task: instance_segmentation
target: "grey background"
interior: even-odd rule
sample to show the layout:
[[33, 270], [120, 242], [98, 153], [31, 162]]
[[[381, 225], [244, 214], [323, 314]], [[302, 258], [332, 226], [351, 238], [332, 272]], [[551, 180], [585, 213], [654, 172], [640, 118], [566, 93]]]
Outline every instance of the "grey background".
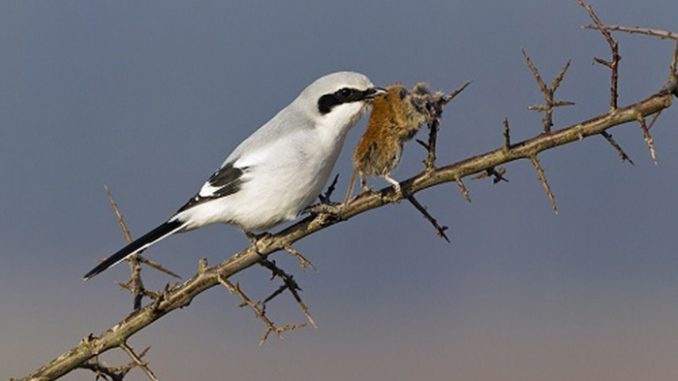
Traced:
[[[607, 46], [597, 33], [578, 28], [590, 21], [574, 1], [267, 2], [179, 1], [3, 1], [0, 5], [0, 369], [0, 378], [22, 376], [78, 342], [82, 336], [111, 327], [129, 311], [131, 299], [114, 285], [128, 276], [122, 265], [85, 284], [79, 277], [100, 259], [124, 243], [102, 187], [110, 185], [136, 237], [156, 225], [181, 205], [234, 147], [318, 76], [337, 70], [360, 70], [380, 85], [428, 80], [433, 88], [451, 90], [468, 79], [474, 84], [447, 109], [439, 140], [439, 163], [449, 163], [496, 148], [501, 143], [501, 119], [510, 117], [515, 142], [539, 133], [541, 116], [525, 109], [543, 99], [519, 52], [524, 47], [549, 81], [569, 57], [574, 62], [558, 96], [578, 105], [555, 113], [560, 127], [607, 111], [609, 71], [591, 63], [594, 55], [608, 57]], [[541, 158], [562, 212], [554, 216], [529, 162], [508, 165], [510, 183], [468, 182], [474, 204], [465, 204], [453, 183], [425, 191], [419, 198], [449, 227], [453, 245], [436, 238], [428, 225], [407, 203], [380, 209], [307, 238], [295, 246], [317, 265], [319, 273], [302, 273], [289, 255], [277, 255], [279, 263], [295, 273], [320, 328], [295, 332], [256, 348], [262, 325], [223, 289], [214, 289], [197, 298], [189, 308], [166, 317], [130, 340], [134, 347], [153, 346], [148, 358], [160, 379], [281, 379], [364, 380], [453, 379], [476, 380], [669, 379], [678, 376], [675, 354], [678, 349], [676, 251], [676, 177], [678, 170], [676, 110], [670, 109], [653, 129], [660, 165], [652, 164], [638, 127], [631, 124], [612, 131], [637, 164], [634, 168], [622, 162], [600, 137], [544, 153]], [[650, 95], [666, 81], [672, 43], [635, 36], [620, 36], [622, 57], [620, 99], [622, 105]], [[194, 272], [201, 255], [216, 263], [246, 245], [245, 236], [232, 227], [216, 226], [165, 240], [147, 254], [186, 277]], [[678, 30], [678, 3], [672, 0], [594, 2], [605, 22]], [[261, 297], [277, 287], [263, 270], [254, 269], [236, 278], [251, 295]], [[349, 153], [364, 127], [364, 121], [352, 131], [336, 169], [342, 176], [338, 194], [342, 196], [351, 168]], [[394, 177], [403, 179], [419, 171], [425, 152], [412, 143]], [[274, 321], [281, 323], [304, 321], [288, 297], [268, 308]], [[146, 282], [159, 288], [169, 279], [146, 270]], [[94, 376], [79, 370], [64, 379], [89, 381]], [[145, 379], [136, 370], [131, 379]]]

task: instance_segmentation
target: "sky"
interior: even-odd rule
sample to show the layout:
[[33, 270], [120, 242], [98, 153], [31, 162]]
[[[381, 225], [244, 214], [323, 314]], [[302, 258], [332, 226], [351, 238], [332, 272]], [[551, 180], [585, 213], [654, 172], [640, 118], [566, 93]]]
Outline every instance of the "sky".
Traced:
[[[124, 243], [103, 188], [109, 185], [135, 237], [156, 226], [193, 195], [233, 148], [319, 76], [338, 70], [362, 71], [376, 84], [429, 82], [431, 88], [451, 91], [469, 79], [473, 84], [446, 108], [438, 141], [438, 164], [447, 164], [497, 148], [501, 143], [501, 121], [508, 116], [515, 142], [540, 133], [542, 117], [526, 108], [543, 100], [520, 52], [525, 48], [549, 82], [569, 58], [573, 63], [556, 97], [578, 103], [555, 111], [556, 129], [608, 111], [609, 71], [592, 63], [592, 56], [610, 57], [601, 35], [579, 28], [590, 21], [575, 1], [290, 1], [286, 2], [58, 1], [2, 1], [0, 5], [0, 379], [24, 376], [77, 343], [84, 336], [106, 330], [130, 312], [131, 297], [115, 285], [128, 277], [127, 266], [118, 266], [86, 283], [80, 276]], [[421, 192], [418, 199], [449, 229], [451, 244], [437, 238], [431, 228], [407, 202], [372, 211], [297, 242], [296, 246], [319, 270], [302, 272], [291, 255], [275, 254], [279, 264], [295, 275], [319, 328], [299, 330], [256, 346], [264, 327], [223, 288], [214, 288], [197, 297], [187, 309], [175, 311], [133, 337], [129, 343], [138, 350], [151, 345], [148, 359], [159, 380], [265, 379], [380, 380], [441, 379], [504, 381], [614, 379], [618, 381], [678, 378], [678, 252], [676, 188], [678, 171], [678, 111], [669, 108], [653, 129], [659, 165], [653, 165], [637, 124], [611, 130], [636, 164], [623, 163], [602, 138], [594, 137], [540, 155], [561, 213], [554, 215], [529, 161], [507, 164], [508, 184], [467, 180], [473, 203], [467, 204], [452, 183]], [[244, 234], [231, 226], [214, 226], [169, 238], [148, 250], [147, 255], [188, 279], [202, 256], [217, 264], [248, 244]], [[673, 44], [640, 36], [621, 35], [620, 105], [648, 97], [666, 82]], [[678, 31], [678, 1], [591, 1], [604, 22]], [[233, 278], [254, 298], [263, 298], [278, 287], [262, 269], [253, 268]], [[343, 195], [351, 170], [350, 153], [365, 126], [364, 120], [351, 131], [334, 172], [341, 174], [338, 195]], [[267, 311], [277, 324], [305, 321], [290, 296], [275, 300]], [[409, 144], [394, 178], [405, 179], [420, 171], [425, 153], [417, 144]], [[147, 269], [143, 275], [148, 287], [159, 288], [172, 279]], [[93, 380], [93, 374], [80, 370], [63, 377], [67, 380]], [[126, 362], [124, 355], [115, 352], [103, 358], [112, 365]], [[128, 380], [145, 380], [143, 373], [133, 369]], [[387, 185], [374, 178], [374, 188]]]

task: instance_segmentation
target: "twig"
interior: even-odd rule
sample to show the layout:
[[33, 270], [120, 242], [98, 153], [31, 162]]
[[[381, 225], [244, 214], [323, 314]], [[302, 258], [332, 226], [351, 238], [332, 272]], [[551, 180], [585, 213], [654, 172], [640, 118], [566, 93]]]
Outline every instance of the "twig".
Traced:
[[558, 214], [558, 210], [554, 194], [552, 192], [542, 167], [537, 156], [535, 154], [529, 158], [534, 167], [537, 174], [537, 176], [543, 187], [550, 202], [555, 214]]
[[[533, 105], [528, 107], [528, 109], [533, 111], [544, 112], [544, 118], [542, 118], [545, 133], [550, 133], [553, 126], [553, 109], [557, 107], [576, 105], [575, 103], [570, 101], [563, 101], [555, 100], [554, 94], [560, 85], [572, 61], [568, 61], [561, 69], [559, 73], [552, 82], [550, 87], [545, 83], [537, 68], [524, 49], [522, 53], [530, 70], [535, 78], [540, 89], [544, 96], [545, 105]], [[508, 120], [505, 119], [504, 128], [505, 126], [505, 133], [508, 129]]]
[[[678, 40], [678, 33], [656, 29], [645, 28], [639, 27], [632, 27], [617, 25], [607, 25], [605, 26], [608, 31], [614, 31], [623, 32], [631, 34], [641, 34], [656, 37], [663, 39], [669, 39]], [[583, 26], [583, 28], [588, 29], [592, 29], [597, 30], [599, 29], [598, 25], [592, 24]]]
[[[144, 296], [144, 285], [141, 276], [141, 265], [138, 258], [138, 253], [127, 258], [131, 273], [129, 279], [126, 283], [126, 288], [133, 296], [133, 309], [137, 310], [141, 308], [143, 296]], [[105, 188], [109, 201], [114, 212], [121, 230], [127, 243], [131, 243], [133, 239], [122, 214], [119, 209], [108, 186], [105, 186]]]
[[612, 36], [607, 26], [604, 25], [591, 6], [585, 0], [576, 0], [578, 4], [584, 8], [596, 26], [607, 42], [612, 52], [612, 57], [610, 61], [605, 60], [597, 57], [593, 57], [595, 62], [607, 67], [611, 70], [610, 93], [610, 107], [612, 111], [618, 108], [618, 68], [621, 57], [619, 54], [618, 43]]
[[422, 214], [427, 221], [429, 221], [436, 231], [436, 235], [443, 238], [449, 243], [452, 243], [448, 237], [445, 232], [448, 228], [447, 226], [443, 226], [439, 225], [437, 221], [428, 211], [426, 207], [419, 203], [413, 195], [406, 195], [406, 197], [411, 204]]
[[[611, 72], [610, 89], [610, 106], [611, 110], [616, 110], [618, 106], [618, 70], [620, 59], [618, 41], [613, 38], [610, 32], [611, 27], [604, 25], [591, 6], [583, 0], [577, 0], [580, 6], [584, 8], [594, 23], [589, 29], [595, 29], [600, 31], [611, 49], [612, 57], [610, 62], [594, 56], [594, 61], [609, 68]], [[622, 159], [627, 161], [633, 165], [633, 162], [624, 151], [618, 143], [616, 143], [610, 134], [606, 133], [603, 136], [608, 142], [618, 153]], [[644, 129], [644, 136], [647, 134]]]
[[144, 361], [143, 358], [147, 353], [150, 348], [149, 346], [141, 352], [138, 356], [129, 345], [125, 342], [120, 345], [120, 347], [132, 360], [146, 375], [151, 381], [158, 381], [155, 375], [148, 366], [148, 361]]
[[428, 150], [427, 158], [424, 160], [425, 168], [429, 173], [435, 169], [437, 135], [439, 128], [440, 119], [443, 111], [443, 107], [453, 100], [455, 98], [469, 86], [471, 82], [469, 81], [460, 86], [460, 87], [448, 95], [442, 97], [436, 102], [432, 104], [430, 110], [431, 116], [431, 120], [429, 124], [429, 132], [428, 143], [423, 143], [422, 141], [418, 142]]
[[[317, 328], [317, 324], [315, 320], [311, 315], [307, 306], [302, 300], [298, 292], [302, 290], [294, 279], [293, 276], [287, 273], [275, 264], [275, 262], [266, 259], [262, 257], [260, 264], [272, 271], [273, 277], [277, 277], [283, 280], [284, 286], [293, 296], [302, 311], [310, 324], [315, 328]], [[268, 301], [272, 299], [272, 297], [265, 299]]]
[[128, 372], [132, 369], [137, 366], [134, 362], [130, 363], [123, 366], [116, 367], [112, 367], [101, 364], [95, 356], [94, 358], [78, 366], [78, 368], [92, 371], [95, 375], [96, 379], [102, 378], [111, 381], [123, 381]]
[[[137, 310], [141, 307], [144, 296], [149, 296], [156, 295], [158, 293], [146, 291], [141, 275], [142, 263], [156, 270], [181, 280], [179, 275], [167, 269], [161, 265], [139, 254], [135, 254], [126, 259], [128, 261], [131, 273], [127, 282], [119, 285], [130, 292], [133, 296], [133, 309]], [[123, 216], [108, 186], [104, 186], [106, 193], [119, 225], [127, 243], [131, 243], [133, 239]]]
[[230, 293], [239, 297], [242, 302], [241, 307], [247, 306], [254, 312], [256, 317], [262, 321], [266, 325], [266, 329], [264, 333], [261, 337], [258, 345], [261, 346], [265, 343], [271, 333], [275, 333], [280, 339], [283, 339], [282, 333], [305, 326], [305, 324], [291, 324], [280, 327], [276, 326], [268, 317], [266, 314], [264, 304], [253, 302], [241, 289], [238, 282], [234, 285], [221, 275], [217, 275], [218, 282], [224, 286]]

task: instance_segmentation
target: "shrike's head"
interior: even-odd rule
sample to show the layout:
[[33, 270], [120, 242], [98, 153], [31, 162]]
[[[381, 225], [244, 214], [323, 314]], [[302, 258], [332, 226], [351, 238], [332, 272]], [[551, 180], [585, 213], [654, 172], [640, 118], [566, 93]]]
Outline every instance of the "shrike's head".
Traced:
[[319, 123], [324, 125], [329, 124], [340, 128], [349, 127], [355, 123], [366, 109], [367, 105], [373, 100], [376, 95], [383, 93], [383, 89], [375, 87], [365, 75], [353, 72], [337, 72], [319, 78], [305, 89], [295, 101], [298, 107], [303, 108], [306, 113]]

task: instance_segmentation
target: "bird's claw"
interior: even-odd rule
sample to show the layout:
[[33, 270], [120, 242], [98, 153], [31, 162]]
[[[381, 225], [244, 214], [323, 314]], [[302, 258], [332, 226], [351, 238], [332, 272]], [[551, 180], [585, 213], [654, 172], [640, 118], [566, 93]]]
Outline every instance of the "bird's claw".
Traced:
[[267, 232], [260, 233], [258, 234], [251, 232], [245, 232], [250, 242], [250, 245], [252, 245], [256, 246], [257, 242], [262, 239], [271, 237], [272, 235], [271, 233]]
[[303, 212], [315, 215], [323, 214], [338, 215], [341, 211], [344, 204], [340, 203], [332, 202], [325, 203], [321, 203], [312, 205], [305, 208]]

